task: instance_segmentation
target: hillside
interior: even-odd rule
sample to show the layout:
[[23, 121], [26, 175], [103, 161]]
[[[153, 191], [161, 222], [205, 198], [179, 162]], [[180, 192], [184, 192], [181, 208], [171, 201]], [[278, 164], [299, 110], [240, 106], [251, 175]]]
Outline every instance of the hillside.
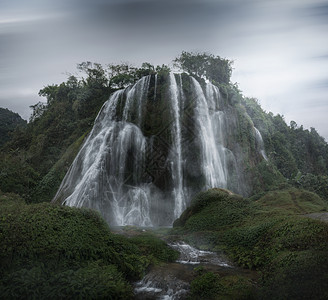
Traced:
[[[240, 266], [260, 272], [261, 276], [256, 286], [257, 294], [247, 298], [247, 294], [250, 288], [255, 286], [248, 280], [248, 286], [243, 287], [244, 295], [239, 295], [237, 299], [327, 299], [327, 292], [328, 284], [326, 279], [328, 272], [328, 224], [308, 218], [307, 215], [312, 212], [322, 212], [327, 210], [327, 203], [314, 194], [309, 192], [295, 189], [287, 189], [280, 191], [269, 192], [259, 199], [254, 198], [246, 199], [221, 189], [213, 189], [195, 196], [191, 205], [175, 222], [172, 234], [179, 235], [186, 241], [202, 249], [220, 251], [224, 251]], [[213, 276], [212, 280], [205, 291], [199, 287], [194, 292], [195, 299], [202, 296], [208, 299], [221, 299], [226, 296], [227, 291], [221, 288], [225, 281], [224, 276]], [[205, 273], [195, 279], [195, 285], [200, 284], [203, 278], [210, 275]], [[237, 284], [231, 287], [236, 294], [239, 290]]]
[[25, 127], [27, 123], [26, 121], [21, 118], [18, 114], [11, 111], [7, 109], [1, 108], [0, 109], [0, 147], [6, 143], [11, 138], [10, 135], [17, 127]]

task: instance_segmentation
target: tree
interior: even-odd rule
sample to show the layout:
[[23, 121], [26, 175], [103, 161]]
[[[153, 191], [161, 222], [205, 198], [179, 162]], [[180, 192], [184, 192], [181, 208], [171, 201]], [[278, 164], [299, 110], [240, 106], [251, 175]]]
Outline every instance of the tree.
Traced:
[[156, 68], [156, 73], [160, 75], [163, 74], [168, 74], [171, 70], [168, 65], [162, 64], [162, 66], [157, 65]]
[[106, 72], [100, 63], [92, 63], [88, 61], [87, 62], [83, 62], [77, 65], [78, 70], [82, 71], [80, 72], [84, 72], [89, 76], [84, 80], [82, 80], [84, 84], [94, 88], [100, 89], [104, 88], [109, 87], [109, 81], [106, 75]]
[[37, 119], [41, 117], [46, 110], [47, 109], [47, 105], [46, 104], [42, 102], [38, 102], [37, 104], [33, 105], [30, 106], [31, 110], [32, 108], [32, 113], [30, 117], [30, 122], [34, 122]]
[[[40, 90], [38, 94], [41, 97], [46, 97], [48, 106], [49, 105], [51, 104], [56, 100], [56, 96], [58, 91], [58, 86], [57, 84], [55, 85], [49, 85]], [[30, 107], [33, 109], [33, 108], [31, 105]], [[37, 104], [38, 105], [40, 102]]]
[[136, 79], [134, 74], [135, 72], [135, 68], [130, 65], [126, 63], [121, 63], [123, 64], [117, 65], [111, 64], [107, 65], [108, 69], [109, 78], [110, 86], [113, 88], [117, 88], [119, 89], [124, 88], [134, 83]]
[[233, 62], [211, 54], [203, 53], [196, 53], [183, 51], [179, 57], [175, 58], [174, 62], [174, 66], [188, 73], [193, 76], [204, 77], [208, 79], [217, 83], [222, 83], [229, 84], [232, 71], [232, 64]]

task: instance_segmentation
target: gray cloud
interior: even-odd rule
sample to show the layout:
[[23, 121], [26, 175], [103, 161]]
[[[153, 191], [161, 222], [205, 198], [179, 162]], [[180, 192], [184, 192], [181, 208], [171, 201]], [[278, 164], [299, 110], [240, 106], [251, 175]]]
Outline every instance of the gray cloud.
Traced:
[[328, 61], [328, 54], [324, 54], [320, 55], [317, 56], [311, 58], [313, 59], [316, 60]]
[[[328, 91], [328, 78], [326, 78], [326, 79], [318, 81], [315, 82], [310, 85], [312, 89], [316, 90], [317, 89], [324, 89]], [[327, 102], [328, 100], [328, 92], [327, 94]]]
[[[156, 64], [168, 63], [183, 50], [206, 51], [235, 60], [235, 71], [232, 81], [238, 81], [245, 94], [259, 98], [267, 110], [293, 116], [297, 123], [302, 124], [303, 113], [302, 108], [310, 109], [312, 99], [324, 99], [323, 94], [328, 92], [326, 84], [328, 43], [326, 37], [327, 1], [265, 0], [96, 0], [55, 0], [1, 0], [0, 8], [0, 106], [5, 106], [27, 116], [28, 107], [39, 100], [37, 94], [38, 90], [47, 84], [58, 83], [66, 79], [65, 72], [74, 72], [77, 63], [88, 60], [104, 63], [127, 61], [137, 64], [146, 61]], [[324, 118], [318, 129], [321, 134], [328, 125]], [[321, 110], [328, 110], [328, 106], [320, 100]]]
[[318, 2], [320, 3], [310, 4], [309, 4], [304, 12], [305, 15], [312, 18], [317, 19], [317, 21], [323, 22], [324, 23], [328, 23], [328, 3], [326, 2]]

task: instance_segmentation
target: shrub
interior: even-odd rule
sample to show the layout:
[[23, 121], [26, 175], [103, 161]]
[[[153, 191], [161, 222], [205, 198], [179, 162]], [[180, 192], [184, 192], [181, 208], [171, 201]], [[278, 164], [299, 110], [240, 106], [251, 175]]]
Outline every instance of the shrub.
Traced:
[[168, 247], [165, 243], [154, 236], [146, 235], [129, 239], [123, 236], [112, 233], [107, 225], [97, 212], [87, 209], [83, 209], [60, 206], [48, 203], [33, 204], [27, 205], [15, 195], [0, 194], [0, 294], [0, 298], [16, 298], [33, 299], [38, 298], [61, 299], [66, 298], [79, 299], [83, 298], [94, 299], [128, 299], [132, 297], [132, 288], [129, 282], [144, 277], [147, 267], [152, 263], [171, 261], [177, 259], [177, 252]]

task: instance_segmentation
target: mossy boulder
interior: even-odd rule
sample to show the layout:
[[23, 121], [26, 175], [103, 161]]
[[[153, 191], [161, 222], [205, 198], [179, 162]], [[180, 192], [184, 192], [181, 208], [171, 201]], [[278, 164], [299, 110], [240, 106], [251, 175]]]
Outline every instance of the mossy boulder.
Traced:
[[192, 231], [201, 230], [212, 230], [221, 226], [228, 225], [235, 222], [247, 215], [249, 210], [249, 201], [227, 190], [215, 188], [198, 194], [193, 199], [190, 206], [183, 213], [173, 224], [174, 227], [184, 226], [184, 229]]

